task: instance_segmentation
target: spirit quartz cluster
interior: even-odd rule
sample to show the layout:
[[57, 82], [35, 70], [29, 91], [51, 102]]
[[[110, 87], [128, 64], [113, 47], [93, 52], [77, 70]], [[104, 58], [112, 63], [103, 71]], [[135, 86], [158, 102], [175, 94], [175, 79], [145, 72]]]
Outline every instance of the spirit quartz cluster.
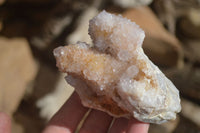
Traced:
[[54, 55], [56, 58], [58, 68], [63, 72], [67, 73], [66, 81], [73, 86], [80, 97], [84, 106], [104, 111], [115, 117], [132, 117], [144, 122], [155, 123], [159, 124], [176, 118], [176, 113], [180, 112], [181, 108], [180, 103], [179, 92], [173, 84], [148, 58], [143, 52], [142, 45], [145, 35], [143, 30], [139, 28], [139, 26], [129, 20], [122, 17], [123, 16], [117, 16], [103, 11], [89, 22], [89, 33], [94, 44], [92, 47], [84, 42], [79, 42], [76, 44], [55, 48]]

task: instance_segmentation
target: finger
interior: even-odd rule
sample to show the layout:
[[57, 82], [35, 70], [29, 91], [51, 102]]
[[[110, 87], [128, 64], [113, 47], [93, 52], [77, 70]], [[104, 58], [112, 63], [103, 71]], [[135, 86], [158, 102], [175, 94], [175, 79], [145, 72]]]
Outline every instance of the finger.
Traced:
[[101, 111], [96, 110], [92, 110], [91, 112], [85, 121], [85, 122], [80, 130], [80, 132], [78, 133], [106, 133], [108, 131], [110, 124], [112, 121], [112, 117], [108, 115], [108, 114]]
[[128, 126], [128, 119], [124, 118], [119, 118], [115, 120], [111, 128], [110, 127], [110, 132], [108, 133], [125, 133]]
[[11, 121], [9, 117], [9, 116], [4, 113], [0, 112], [0, 133], [11, 133]]
[[147, 133], [148, 132], [149, 124], [148, 123], [144, 123], [136, 120], [137, 119], [131, 119], [129, 122], [128, 126], [127, 133]]
[[82, 118], [85, 114], [87, 112], [88, 108], [83, 107], [79, 98], [78, 94], [74, 92], [70, 97], [69, 99], [62, 107], [54, 116], [50, 121], [48, 125], [44, 131], [43, 133], [56, 133], [54, 132], [61, 133], [71, 133], [75, 131], [77, 126]]

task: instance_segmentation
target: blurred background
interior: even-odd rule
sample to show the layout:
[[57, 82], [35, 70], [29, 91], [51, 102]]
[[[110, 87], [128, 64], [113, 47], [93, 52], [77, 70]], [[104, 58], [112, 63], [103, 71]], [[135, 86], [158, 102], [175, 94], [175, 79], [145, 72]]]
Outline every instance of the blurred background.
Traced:
[[73, 92], [73, 88], [65, 82], [64, 75], [58, 71], [52, 51], [56, 47], [73, 43], [80, 41], [91, 43], [90, 37], [88, 35], [88, 21], [100, 11], [105, 10], [112, 13], [119, 14], [136, 22], [145, 31], [146, 35], [143, 46], [145, 52], [154, 63], [170, 78], [180, 91], [182, 102], [182, 111], [177, 116], [177, 120], [160, 125], [151, 124], [149, 133], [200, 133], [200, 0], [0, 0], [0, 111], [4, 111], [12, 117], [12, 133], [39, 133], [44, 127], [46, 123], [52, 116], [62, 105]]

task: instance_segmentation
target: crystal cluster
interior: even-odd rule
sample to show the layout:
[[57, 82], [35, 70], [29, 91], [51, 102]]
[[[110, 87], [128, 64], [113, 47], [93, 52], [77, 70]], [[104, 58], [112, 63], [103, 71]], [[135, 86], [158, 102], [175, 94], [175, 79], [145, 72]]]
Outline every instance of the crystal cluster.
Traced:
[[120, 16], [117, 16], [103, 11], [89, 22], [89, 34], [94, 43], [93, 47], [83, 42], [79, 42], [76, 44], [56, 48], [54, 51], [54, 55], [56, 58], [58, 68], [69, 75], [66, 78], [67, 82], [73, 86], [80, 97], [84, 106], [104, 111], [115, 117], [130, 117], [132, 116], [140, 121], [154, 123], [162, 123], [168, 120], [176, 119], [176, 113], [180, 112], [181, 108], [180, 103], [179, 92], [173, 84], [148, 58], [143, 52], [142, 45], [145, 35], [143, 30], [133, 22]]

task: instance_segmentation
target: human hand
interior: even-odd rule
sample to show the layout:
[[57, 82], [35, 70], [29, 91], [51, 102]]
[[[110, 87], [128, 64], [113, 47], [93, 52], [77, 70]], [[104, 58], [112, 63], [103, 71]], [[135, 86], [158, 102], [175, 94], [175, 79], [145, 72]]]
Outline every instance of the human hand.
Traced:
[[0, 133], [11, 133], [11, 121], [9, 117], [9, 116], [2, 112], [0, 112]]
[[[71, 97], [69, 99], [63, 106], [54, 116], [50, 121], [49, 123], [43, 132], [44, 133], [73, 133], [82, 118], [88, 110], [88, 108], [83, 107], [77, 94], [73, 93]], [[107, 114], [103, 112], [95, 110], [92, 110], [85, 121], [79, 133], [107, 133], [113, 118]], [[119, 118], [114, 121], [114, 122], [109, 131], [109, 133], [146, 133], [148, 132], [149, 124], [140, 122], [134, 119], [130, 120], [128, 120], [124, 118]], [[11, 133], [11, 121], [9, 117], [5, 114], [0, 112], [0, 133]]]
[[[109, 133], [146, 133], [148, 132], [149, 124], [140, 122], [134, 119], [129, 120], [124, 118], [118, 118], [116, 119], [111, 127], [110, 126], [111, 123], [113, 118], [107, 114], [103, 112], [95, 110], [92, 110], [84, 122], [82, 127], [81, 128], [79, 133], [107, 133], [109, 129]], [[50, 121], [45, 129], [44, 129], [43, 133], [73, 133], [76, 129], [79, 123], [85, 114], [88, 110], [88, 108], [82, 106], [81, 102], [77, 94], [73, 93], [71, 97], [69, 99], [63, 106], [54, 116]]]

